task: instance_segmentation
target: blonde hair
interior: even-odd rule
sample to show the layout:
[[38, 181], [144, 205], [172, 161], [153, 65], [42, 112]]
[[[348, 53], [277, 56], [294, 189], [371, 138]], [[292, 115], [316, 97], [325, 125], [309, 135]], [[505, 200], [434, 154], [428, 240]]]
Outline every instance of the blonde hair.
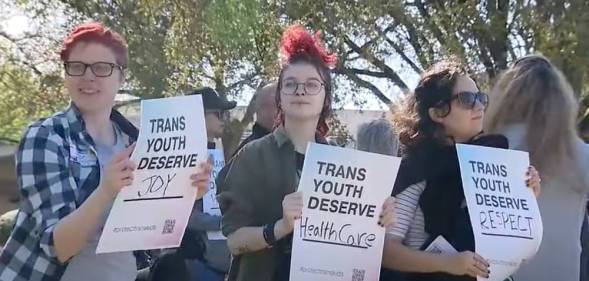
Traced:
[[576, 119], [578, 112], [578, 105], [572, 88], [562, 73], [545, 57], [538, 55], [531, 55], [519, 59], [497, 81], [491, 95], [491, 102], [486, 115], [486, 125], [488, 133], [499, 133], [504, 131], [508, 125], [525, 123], [526, 129], [525, 149], [530, 153], [531, 162], [542, 175], [566, 177], [575, 173], [580, 180], [581, 173], [576, 152], [576, 143], [578, 139], [576, 128]]

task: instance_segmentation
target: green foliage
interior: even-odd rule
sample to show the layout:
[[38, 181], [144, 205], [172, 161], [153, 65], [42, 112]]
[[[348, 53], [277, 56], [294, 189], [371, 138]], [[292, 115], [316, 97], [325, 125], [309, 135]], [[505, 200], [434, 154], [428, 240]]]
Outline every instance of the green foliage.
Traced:
[[[352, 100], [361, 105], [371, 95], [385, 104], [392, 104], [398, 93], [409, 90], [422, 70], [437, 60], [452, 55], [459, 56], [488, 88], [500, 73], [516, 58], [529, 53], [540, 52], [552, 59], [563, 71], [582, 100], [581, 128], [589, 130], [589, 12], [589, 2], [584, 0], [539, 1], [494, 0], [478, 1], [368, 0], [301, 0], [297, 1], [277, 0], [142, 0], [124, 1], [40, 0], [34, 1], [18, 0], [18, 5], [46, 22], [51, 19], [52, 11], [61, 10], [67, 18], [58, 33], [64, 33], [77, 23], [89, 20], [99, 20], [123, 34], [128, 41], [131, 59], [126, 87], [134, 94], [146, 98], [176, 95], [204, 85], [214, 86], [221, 94], [238, 97], [247, 89], [254, 90], [264, 81], [275, 77], [279, 68], [277, 47], [282, 28], [297, 21], [313, 30], [319, 30], [329, 48], [339, 56], [339, 63], [334, 71], [338, 85], [335, 100]], [[27, 78], [37, 87], [43, 87], [39, 79], [45, 75], [43, 71]], [[246, 122], [238, 122], [232, 135], [238, 136]], [[12, 128], [26, 122], [7, 117]], [[37, 48], [24, 48], [34, 55]], [[27, 58], [14, 65], [23, 65]], [[47, 32], [41, 36], [50, 37]], [[24, 110], [29, 114], [37, 112]]]
[[40, 78], [33, 76], [28, 69], [12, 64], [4, 64], [0, 66], [0, 113], [0, 125], [0, 137], [5, 140], [16, 141], [20, 140], [24, 128], [36, 119], [44, 116], [48, 116], [61, 109], [67, 104], [67, 99], [63, 93], [61, 77], [50, 74]]

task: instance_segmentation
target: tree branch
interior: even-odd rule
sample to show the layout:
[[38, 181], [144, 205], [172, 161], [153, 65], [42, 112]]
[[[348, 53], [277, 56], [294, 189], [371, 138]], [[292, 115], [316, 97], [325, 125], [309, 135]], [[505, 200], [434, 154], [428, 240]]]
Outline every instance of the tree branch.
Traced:
[[345, 75], [351, 80], [359, 86], [367, 89], [373, 92], [376, 97], [388, 106], [392, 106], [392, 101], [381, 91], [376, 86], [369, 82], [360, 78], [358, 75], [349, 69], [345, 68], [341, 68], [337, 73], [339, 73]]
[[[382, 72], [373, 71], [365, 69], [350, 68], [346, 68], [346, 70], [358, 75], [364, 75], [381, 78], [389, 78], [389, 77], [386, 73]], [[334, 73], [339, 74], [344, 74], [342, 69], [343, 67], [339, 68], [334, 69]]]
[[[360, 54], [364, 52], [375, 42], [383, 35], [381, 34], [379, 34], [379, 36], [373, 38], [364, 43], [362, 46], [359, 46], [359, 50], [350, 50], [346, 52], [346, 57], [350, 55], [355, 53], [359, 53]], [[387, 29], [391, 27], [390, 25]]]
[[253, 73], [248, 75], [243, 79], [230, 85], [226, 88], [228, 92], [238, 87], [251, 83], [258, 75], [257, 73]]
[[[406, 30], [407, 34], [405, 38], [409, 43], [412, 47], [421, 65], [428, 65], [433, 58], [435, 52], [434, 51], [431, 44], [424, 47], [420, 41], [420, 40], [426, 43], [430, 41], [425, 38], [423, 33], [419, 32], [415, 25], [411, 21], [411, 20], [406, 13], [397, 11], [398, 10], [393, 9], [386, 11], [397, 21], [401, 23]], [[413, 1], [412, 5], [407, 4], [404, 6], [415, 6], [415, 3]]]
[[[29, 57], [25, 51], [20, 44], [17, 43], [18, 40], [13, 38], [5, 32], [4, 31], [0, 31], [0, 36], [4, 37], [5, 39], [9, 41], [14, 45], [15, 45], [19, 52], [21, 52], [25, 57]], [[21, 63], [28, 67], [38, 76], [42, 76], [43, 74], [36, 66], [27, 60], [19, 60]]]
[[497, 70], [502, 70], [507, 68], [508, 39], [509, 31], [508, 19], [509, 1], [505, 0], [497, 0], [496, 5], [489, 9], [489, 17], [491, 24], [492, 34], [485, 34], [490, 36], [488, 46], [489, 51], [494, 61], [494, 69], [496, 74]]
[[244, 115], [240, 121], [239, 121], [243, 127], [244, 127], [253, 122], [253, 119], [256, 107], [255, 105], [256, 103], [256, 95], [254, 94], [250, 100], [246, 108]]
[[[452, 26], [449, 28], [451, 29], [446, 35], [440, 28], [438, 24], [434, 20], [429, 12], [427, 7], [422, 0], [415, 0], [415, 2], [421, 15], [424, 19], [428, 29], [433, 33], [435, 39], [443, 46], [449, 46], [447, 39], [450, 38], [456, 42], [461, 42], [457, 35], [452, 31], [454, 31]], [[433, 2], [432, 5], [436, 5], [442, 12], [451, 17], [455, 15], [448, 15], [446, 7], [442, 3], [438, 2]], [[464, 57], [466, 53], [465, 48], [461, 45], [457, 44], [457, 50], [453, 51], [462, 57]]]
[[361, 48], [348, 37], [344, 35], [344, 40], [347, 45], [353, 50], [363, 57], [368, 61], [377, 67], [382, 70], [382, 71], [386, 76], [389, 79], [399, 87], [404, 90], [409, 90], [407, 85], [394, 70], [387, 65], [382, 60], [378, 59], [368, 51], [362, 52]]
[[397, 54], [399, 54], [404, 61], [409, 64], [410, 67], [417, 73], [421, 73], [422, 71], [406, 54], [404, 50], [396, 43], [388, 37], [388, 33], [395, 30], [399, 24], [397, 20], [394, 24], [389, 25], [389, 26], [382, 30], [377, 26], [375, 26], [375, 28], [379, 34], [379, 37], [383, 37], [386, 42], [394, 48]]
[[414, 3], [418, 10], [420, 14], [428, 24], [428, 26], [431, 30], [434, 35], [441, 45], [446, 45], [446, 42], [445, 37], [443, 33], [439, 27], [432, 21], [431, 16], [422, 0], [416, 0]]
[[404, 50], [397, 44], [391, 40], [388, 36], [385, 36], [385, 39], [388, 44], [392, 46], [405, 62], [408, 63], [411, 68], [417, 73], [422, 73], [422, 69], [415, 64], [406, 54]]

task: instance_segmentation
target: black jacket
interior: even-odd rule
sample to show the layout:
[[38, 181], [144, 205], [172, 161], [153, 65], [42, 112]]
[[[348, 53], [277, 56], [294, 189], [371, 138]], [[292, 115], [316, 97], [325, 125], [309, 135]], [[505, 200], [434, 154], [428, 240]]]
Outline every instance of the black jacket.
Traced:
[[253, 125], [252, 130], [252, 134], [251, 134], [239, 144], [233, 155], [234, 155], [244, 146], [248, 143], [252, 141], [263, 137], [272, 132], [258, 123], [257, 122]]
[[[425, 249], [435, 238], [441, 235], [458, 251], [475, 251], [475, 243], [467, 207], [463, 208], [462, 204], [465, 200], [456, 148], [454, 145], [444, 145], [437, 143], [425, 143], [409, 149], [407, 154], [402, 160], [392, 195], [396, 196], [412, 185], [426, 180], [426, 187], [419, 199], [419, 206], [423, 212], [426, 232], [430, 238], [424, 244], [421, 250]], [[458, 276], [442, 273], [435, 273], [425, 274], [392, 272], [384, 269], [381, 280], [391, 281], [396, 280], [468, 281], [476, 279], [464, 276]], [[508, 148], [508, 141], [503, 135], [486, 135], [467, 142], [468, 144], [502, 148]]]

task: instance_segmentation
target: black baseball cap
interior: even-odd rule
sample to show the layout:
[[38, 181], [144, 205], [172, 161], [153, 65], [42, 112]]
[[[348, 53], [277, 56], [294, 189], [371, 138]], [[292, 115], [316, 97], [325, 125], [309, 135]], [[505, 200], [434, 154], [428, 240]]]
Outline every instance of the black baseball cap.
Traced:
[[209, 87], [203, 87], [195, 90], [187, 95], [201, 95], [202, 97], [203, 105], [205, 110], [229, 110], [235, 108], [237, 104], [235, 101], [229, 101], [225, 98], [220, 96], [215, 90]]

